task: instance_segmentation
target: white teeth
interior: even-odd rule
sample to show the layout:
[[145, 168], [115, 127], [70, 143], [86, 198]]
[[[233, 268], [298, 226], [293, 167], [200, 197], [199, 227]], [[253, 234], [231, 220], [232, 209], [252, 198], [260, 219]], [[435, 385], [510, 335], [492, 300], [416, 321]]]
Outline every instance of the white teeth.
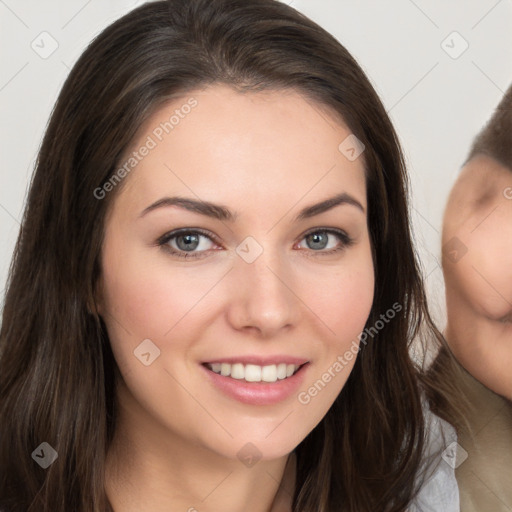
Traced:
[[261, 366], [250, 364], [245, 365], [241, 363], [230, 364], [228, 363], [214, 363], [207, 365], [209, 369], [218, 374], [240, 380], [244, 379], [248, 382], [268, 382], [270, 383], [287, 378], [293, 375], [299, 367], [299, 365], [281, 363], [277, 365], [271, 365]]
[[283, 379], [287, 377], [287, 367], [286, 363], [282, 363], [278, 365], [277, 366], [277, 378], [279, 379]]
[[237, 379], [244, 379], [244, 366], [241, 364], [233, 364], [231, 368], [231, 377]]
[[249, 364], [245, 366], [244, 371], [245, 372], [244, 377], [246, 381], [251, 382], [260, 382], [262, 379], [262, 368], [263, 367], [255, 365]]
[[269, 366], [264, 366], [262, 369], [261, 375], [261, 379], [266, 382], [275, 382], [277, 379], [277, 369], [276, 365], [267, 365]]
[[229, 376], [231, 373], [231, 365], [226, 363], [221, 363], [221, 372], [220, 372], [222, 376]]

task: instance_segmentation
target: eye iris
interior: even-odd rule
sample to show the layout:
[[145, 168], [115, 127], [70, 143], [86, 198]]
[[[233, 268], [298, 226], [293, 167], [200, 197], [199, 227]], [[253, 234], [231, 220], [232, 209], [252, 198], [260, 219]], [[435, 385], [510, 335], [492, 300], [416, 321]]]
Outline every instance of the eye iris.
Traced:
[[314, 249], [322, 249], [326, 247], [328, 241], [328, 237], [327, 233], [312, 233], [306, 237], [309, 248]]
[[193, 250], [198, 247], [199, 241], [199, 236], [195, 234], [188, 234], [186, 235], [181, 235], [176, 238], [176, 244], [180, 250], [189, 251]]

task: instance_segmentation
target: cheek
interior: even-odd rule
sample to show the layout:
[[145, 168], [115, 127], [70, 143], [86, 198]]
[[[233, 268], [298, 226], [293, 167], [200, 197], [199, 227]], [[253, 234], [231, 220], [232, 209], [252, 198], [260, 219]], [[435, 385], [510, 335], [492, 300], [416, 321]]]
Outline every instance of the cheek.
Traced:
[[512, 263], [510, 255], [512, 254], [512, 229], [496, 224], [475, 232], [468, 244], [468, 253], [455, 266], [454, 270], [456, 279], [466, 299], [475, 311], [493, 320], [498, 320], [511, 312], [512, 296]]
[[110, 257], [106, 250], [104, 261], [104, 287], [105, 306], [113, 318], [135, 337], [142, 338], [160, 338], [170, 331], [182, 318], [200, 302], [202, 298], [222, 274], [217, 268], [213, 270], [199, 267], [190, 268], [169, 263], [164, 255], [155, 253], [152, 257], [148, 257], [147, 249], [139, 251], [135, 250], [125, 251], [126, 257], [119, 260]]
[[154, 268], [144, 266], [140, 267], [133, 265], [131, 261], [125, 261], [115, 269], [105, 265], [104, 278], [105, 304], [108, 314], [129, 332], [142, 337], [151, 337], [161, 333], [165, 328], [169, 329], [173, 317], [172, 313], [178, 304], [177, 297], [170, 293], [165, 276], [155, 272]]
[[369, 245], [366, 251], [358, 251], [340, 265], [337, 273], [327, 269], [316, 273], [314, 279], [305, 283], [308, 288], [308, 305], [312, 311], [318, 312], [321, 322], [317, 322], [314, 330], [317, 349], [315, 364], [297, 396], [297, 400], [301, 406], [299, 410], [301, 425], [308, 431], [312, 430], [328, 411], [344, 386], [358, 357], [359, 337], [365, 326], [372, 307], [374, 295], [374, 270]]
[[335, 273], [330, 269], [324, 269], [311, 274], [304, 284], [304, 295], [307, 299], [307, 304], [333, 332], [339, 342], [346, 343], [347, 339], [352, 340], [364, 327], [372, 306], [374, 294], [374, 270], [369, 245], [368, 250], [355, 252], [341, 264]]

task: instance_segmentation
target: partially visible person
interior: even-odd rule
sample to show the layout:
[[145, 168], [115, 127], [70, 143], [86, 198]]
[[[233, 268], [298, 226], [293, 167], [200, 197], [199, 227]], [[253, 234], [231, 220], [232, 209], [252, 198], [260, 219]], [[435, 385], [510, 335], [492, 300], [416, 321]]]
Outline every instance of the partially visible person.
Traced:
[[445, 336], [451, 349], [463, 368], [461, 379], [469, 403], [468, 424], [459, 434], [459, 448], [456, 473], [459, 485], [462, 512], [510, 512], [512, 508], [512, 234], [512, 85], [506, 93], [490, 120], [476, 138], [448, 199], [443, 222], [443, 270], [446, 286], [447, 323]]

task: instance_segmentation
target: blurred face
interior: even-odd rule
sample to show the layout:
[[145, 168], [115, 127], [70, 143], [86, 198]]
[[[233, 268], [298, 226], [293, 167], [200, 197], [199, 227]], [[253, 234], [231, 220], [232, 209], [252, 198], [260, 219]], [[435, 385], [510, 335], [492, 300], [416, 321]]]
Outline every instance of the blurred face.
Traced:
[[[459, 333], [448, 340], [454, 353], [466, 369], [484, 384], [498, 393], [512, 399], [512, 313], [512, 172], [490, 157], [478, 156], [465, 165], [451, 193], [445, 214], [443, 237], [443, 267], [446, 281], [448, 312], [448, 323]], [[486, 326], [492, 326], [493, 331], [485, 330]]]
[[[349, 159], [337, 148], [350, 134], [350, 130], [319, 107], [291, 91], [240, 94], [226, 87], [216, 86], [178, 98], [155, 113], [142, 129], [126, 158], [137, 151], [137, 162], [127, 176], [107, 218], [102, 258], [102, 275], [98, 304], [108, 329], [112, 349], [123, 378], [119, 390], [125, 420], [151, 427], [161, 443], [199, 447], [228, 458], [240, 457], [241, 448], [269, 460], [291, 452], [322, 419], [347, 380], [356, 359], [346, 360], [342, 370], [332, 371], [336, 361], [356, 343], [368, 317], [373, 300], [374, 276], [366, 214], [367, 208], [363, 157]], [[331, 368], [331, 378], [309, 390]]]

